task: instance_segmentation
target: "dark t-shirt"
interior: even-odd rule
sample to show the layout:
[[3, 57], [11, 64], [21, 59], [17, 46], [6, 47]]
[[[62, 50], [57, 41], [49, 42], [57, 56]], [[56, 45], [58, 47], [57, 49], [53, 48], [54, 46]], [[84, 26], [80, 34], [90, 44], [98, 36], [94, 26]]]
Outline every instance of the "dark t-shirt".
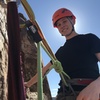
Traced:
[[99, 53], [100, 51], [100, 39], [96, 36], [95, 35], [90, 33], [91, 34], [78, 35], [66, 41], [64, 45], [58, 49], [58, 50], [55, 55], [56, 55], [57, 58], [61, 63], [64, 70], [64, 72], [65, 72], [72, 78], [92, 78], [96, 79], [99, 75], [98, 60], [95, 55], [95, 53]]

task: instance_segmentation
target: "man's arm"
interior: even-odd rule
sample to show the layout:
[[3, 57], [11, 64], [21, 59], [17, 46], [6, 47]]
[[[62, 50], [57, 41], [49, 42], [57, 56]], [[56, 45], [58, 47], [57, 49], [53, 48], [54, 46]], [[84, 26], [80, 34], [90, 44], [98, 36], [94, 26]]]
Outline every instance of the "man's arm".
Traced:
[[96, 56], [99, 61], [100, 61], [100, 53], [96, 53]]
[[76, 100], [100, 100], [100, 78], [99, 76], [96, 80], [89, 84], [86, 88], [81, 91]]
[[[37, 75], [36, 73], [36, 75], [32, 77], [29, 81], [24, 83], [24, 84], [26, 87], [30, 87], [37, 82], [38, 73]], [[44, 75], [48, 70], [52, 64], [49, 62], [46, 66], [42, 68], [42, 76], [44, 76]]]
[[[76, 100], [100, 100], [100, 78], [99, 76], [96, 80], [89, 84], [86, 88], [81, 91]], [[100, 53], [97, 53], [95, 54], [98, 60], [100, 61]]]

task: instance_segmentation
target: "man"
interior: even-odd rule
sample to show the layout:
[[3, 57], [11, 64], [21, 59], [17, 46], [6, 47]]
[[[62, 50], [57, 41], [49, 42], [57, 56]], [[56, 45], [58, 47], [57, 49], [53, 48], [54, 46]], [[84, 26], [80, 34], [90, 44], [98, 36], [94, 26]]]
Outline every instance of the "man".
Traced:
[[[58, 9], [54, 14], [52, 20], [53, 22], [53, 26], [56, 27], [62, 36], [65, 36], [66, 40], [65, 44], [57, 50], [56, 54], [55, 54], [57, 59], [61, 62], [64, 72], [68, 74], [71, 78], [73, 82], [74, 80], [78, 81], [82, 80], [80, 84], [74, 85], [76, 84], [72, 84], [72, 88], [74, 89], [75, 93], [78, 93], [78, 95], [76, 98], [70, 90], [69, 92], [70, 88], [65, 86], [64, 86], [62, 81], [59, 82], [60, 87], [58, 91], [57, 100], [99, 100], [100, 98], [100, 88], [99, 90], [100, 84], [100, 79], [99, 74], [98, 61], [100, 61], [100, 39], [95, 35], [91, 33], [85, 34], [79, 34], [75, 32], [74, 26], [76, 17], [74, 15], [70, 10], [65, 8], [60, 8], [62, 9]], [[37, 75], [36, 75], [29, 81], [25, 84], [25, 85], [29, 87], [37, 81]], [[48, 69], [49, 69], [52, 64], [50, 61], [43, 69], [43, 76]], [[87, 84], [85, 84], [83, 83], [90, 80], [93, 80]]]

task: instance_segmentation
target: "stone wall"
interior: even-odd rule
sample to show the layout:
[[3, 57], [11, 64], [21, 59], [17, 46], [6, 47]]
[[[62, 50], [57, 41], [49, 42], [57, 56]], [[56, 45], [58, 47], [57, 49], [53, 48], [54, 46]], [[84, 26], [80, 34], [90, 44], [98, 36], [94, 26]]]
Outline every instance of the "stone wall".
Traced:
[[7, 55], [8, 50], [8, 46], [7, 31], [7, 26], [6, 22], [7, 24], [6, 17], [6, 12], [7, 12], [5, 8], [1, 5], [0, 6], [0, 100], [7, 100], [7, 69], [8, 71], [7, 65], [8, 67], [8, 61], [7, 63], [8, 59], [8, 53]]

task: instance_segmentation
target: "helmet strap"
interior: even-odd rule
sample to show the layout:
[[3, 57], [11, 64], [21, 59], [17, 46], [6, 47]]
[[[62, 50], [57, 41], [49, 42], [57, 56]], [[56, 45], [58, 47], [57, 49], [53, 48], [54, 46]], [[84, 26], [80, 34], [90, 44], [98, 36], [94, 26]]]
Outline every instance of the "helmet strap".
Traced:
[[74, 26], [70, 18], [71, 17], [67, 17], [70, 22], [72, 26], [72, 29], [70, 33], [69, 32], [69, 36], [75, 29], [74, 28]]

